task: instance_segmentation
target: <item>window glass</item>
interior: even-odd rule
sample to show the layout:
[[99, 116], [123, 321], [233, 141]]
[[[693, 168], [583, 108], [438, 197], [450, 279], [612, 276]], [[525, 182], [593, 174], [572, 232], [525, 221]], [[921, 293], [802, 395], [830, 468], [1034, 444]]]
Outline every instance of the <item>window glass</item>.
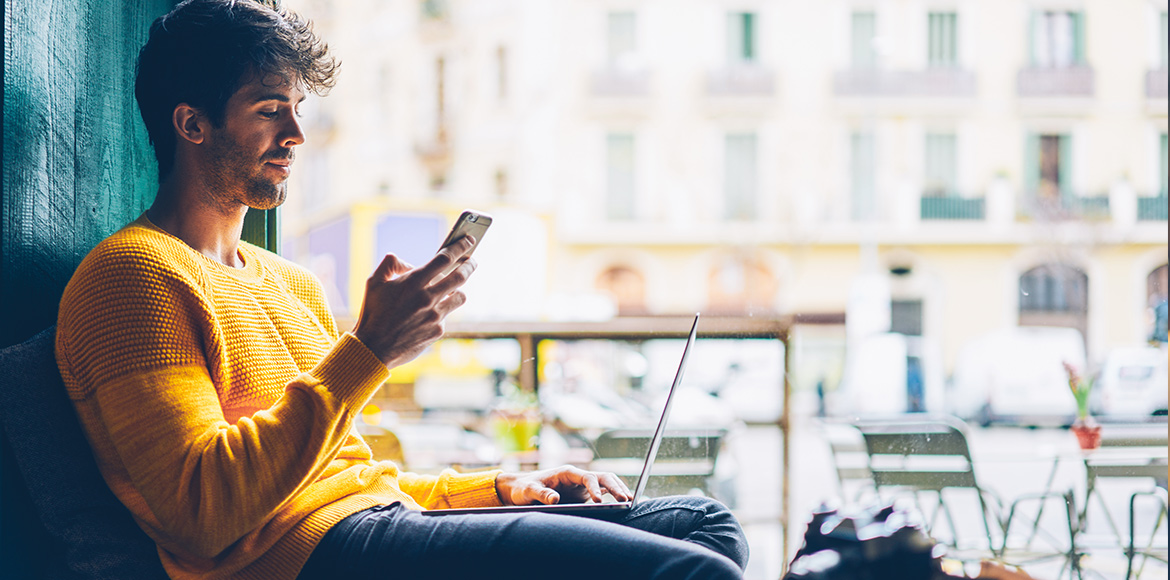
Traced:
[[634, 135], [627, 133], [612, 133], [607, 136], [606, 216], [611, 220], [626, 220], [634, 217], [635, 209], [635, 162]]
[[728, 12], [726, 19], [726, 30], [727, 52], [728, 61], [733, 64], [754, 62], [756, 58], [756, 14], [749, 12]]
[[757, 141], [755, 133], [734, 133], [725, 136], [725, 163], [724, 170], [725, 218], [733, 220], [753, 220], [756, 209], [757, 168]]
[[932, 197], [949, 197], [957, 194], [957, 159], [956, 136], [952, 133], [927, 133], [925, 140], [925, 164], [924, 195]]
[[875, 141], [873, 133], [868, 131], [856, 131], [850, 136], [851, 182], [851, 213], [854, 220], [865, 221], [874, 218], [876, 214], [876, 199], [875, 181], [876, 177], [875, 152]]
[[876, 13], [869, 11], [853, 12], [851, 20], [851, 65], [857, 69], [869, 69], [877, 66], [877, 54], [875, 45], [876, 29]]
[[616, 66], [628, 59], [636, 52], [636, 17], [634, 12], [609, 12], [607, 19], [607, 56], [610, 66]]
[[944, 68], [958, 66], [957, 58], [958, 34], [957, 27], [958, 15], [953, 12], [933, 12], [928, 15], [928, 65], [933, 68]]
[[1034, 14], [1032, 35], [1033, 61], [1034, 66], [1048, 68], [1063, 68], [1084, 64], [1084, 19], [1082, 13], [1066, 11], [1042, 11]]

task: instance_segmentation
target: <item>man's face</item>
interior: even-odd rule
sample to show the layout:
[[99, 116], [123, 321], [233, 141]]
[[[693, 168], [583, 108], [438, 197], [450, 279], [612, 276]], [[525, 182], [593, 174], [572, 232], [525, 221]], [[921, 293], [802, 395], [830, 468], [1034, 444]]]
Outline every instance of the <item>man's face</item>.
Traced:
[[300, 127], [298, 107], [305, 97], [304, 91], [296, 83], [284, 82], [276, 75], [258, 75], [240, 88], [227, 102], [222, 126], [211, 128], [207, 141], [208, 171], [211, 193], [222, 202], [239, 203], [258, 209], [269, 209], [279, 206], [286, 197], [286, 185], [294, 155], [294, 147], [305, 141]]

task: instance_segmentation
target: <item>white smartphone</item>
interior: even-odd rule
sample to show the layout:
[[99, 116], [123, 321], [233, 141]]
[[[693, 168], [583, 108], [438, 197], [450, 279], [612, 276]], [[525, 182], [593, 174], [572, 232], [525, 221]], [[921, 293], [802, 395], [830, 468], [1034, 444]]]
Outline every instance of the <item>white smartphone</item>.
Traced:
[[[472, 248], [465, 254], [465, 258], [472, 254], [482, 239], [484, 234], [492, 222], [492, 217], [485, 213], [472, 210], [464, 210], [456, 221], [448, 236], [441, 245], [440, 249], [444, 248], [466, 235], [471, 235], [475, 239]], [[447, 276], [459, 265], [456, 261], [439, 274], [439, 278]]]

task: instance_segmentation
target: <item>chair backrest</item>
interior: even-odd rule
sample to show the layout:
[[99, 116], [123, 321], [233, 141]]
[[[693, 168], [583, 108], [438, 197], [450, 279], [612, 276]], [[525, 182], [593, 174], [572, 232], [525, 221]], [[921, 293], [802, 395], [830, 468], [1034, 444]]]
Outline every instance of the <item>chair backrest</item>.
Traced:
[[1101, 477], [1106, 478], [1153, 478], [1160, 487], [1165, 487], [1167, 480], [1167, 450], [1168, 436], [1166, 424], [1146, 424], [1124, 425], [1111, 424], [1104, 425], [1101, 432], [1100, 449], [1086, 458], [1087, 477], [1091, 480]]
[[48, 577], [93, 579], [166, 578], [154, 542], [137, 526], [130, 513], [110, 491], [101, 476], [62, 383], [54, 356], [55, 328], [51, 327], [24, 343], [0, 350], [0, 422], [34, 508], [54, 544], [48, 552], [56, 556], [49, 564]]
[[[664, 433], [656, 460], [660, 462], [676, 462], [709, 461], [713, 463], [717, 457], [722, 439], [727, 431], [722, 429], [691, 429], [675, 430], [671, 429]], [[599, 434], [594, 446], [595, 456], [600, 459], [619, 458], [635, 458], [644, 459], [654, 432], [648, 429], [612, 429]]]
[[873, 486], [873, 476], [869, 466], [869, 456], [865, 441], [858, 429], [854, 426], [849, 424], [839, 424], [826, 422], [823, 427], [823, 432], [829, 446], [841, 493], [846, 494], [845, 486], [849, 483], [862, 482], [866, 486]]
[[913, 417], [859, 422], [855, 424], [861, 432], [870, 458], [869, 466], [876, 486], [902, 486], [935, 490], [954, 487], [978, 488], [975, 478], [964, 423], [951, 417]]

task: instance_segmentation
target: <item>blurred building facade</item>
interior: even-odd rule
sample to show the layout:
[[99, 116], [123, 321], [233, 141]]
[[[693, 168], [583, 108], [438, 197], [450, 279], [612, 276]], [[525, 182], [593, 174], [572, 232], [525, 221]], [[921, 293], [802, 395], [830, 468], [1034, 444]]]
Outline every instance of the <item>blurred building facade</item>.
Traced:
[[497, 222], [485, 238], [463, 318], [586, 319], [628, 314], [705, 313], [754, 316], [799, 312], [845, 312], [860, 293], [890, 306], [869, 331], [904, 334], [911, 369], [933, 384], [948, 372], [965, 341], [1008, 325], [1070, 326], [1083, 332], [1090, 360], [1098, 361], [1112, 348], [1166, 339], [1167, 205], [1167, 0], [518, 0], [294, 0], [287, 3], [312, 18], [344, 66], [332, 95], [305, 103], [306, 132], [283, 215], [284, 254], [316, 270], [342, 318], [355, 311], [367, 276], [382, 254], [393, 250], [417, 265], [432, 254], [459, 210], [471, 206], [495, 215]]

